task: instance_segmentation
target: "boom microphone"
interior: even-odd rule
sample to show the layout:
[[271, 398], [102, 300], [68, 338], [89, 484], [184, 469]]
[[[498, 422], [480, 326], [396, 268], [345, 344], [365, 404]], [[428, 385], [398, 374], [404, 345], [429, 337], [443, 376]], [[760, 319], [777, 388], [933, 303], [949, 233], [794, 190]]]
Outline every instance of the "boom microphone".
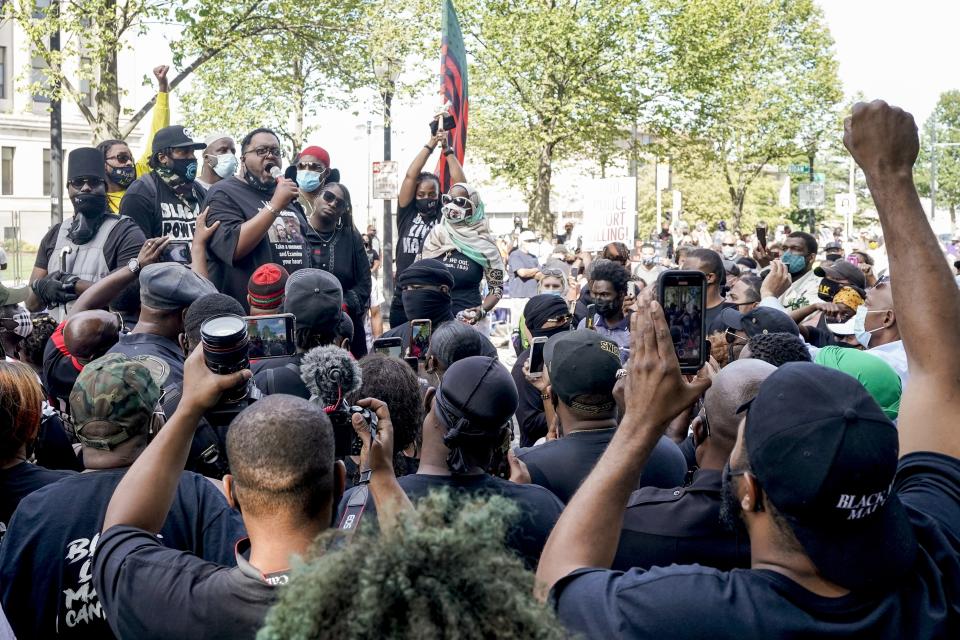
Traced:
[[348, 394], [360, 388], [362, 381], [360, 367], [346, 350], [333, 346], [323, 346], [312, 349], [303, 356], [300, 367], [301, 377], [311, 394], [310, 400], [320, 405], [329, 413], [340, 408]]
[[333, 428], [335, 456], [340, 459], [350, 455], [355, 434], [351, 421], [348, 405], [345, 398], [348, 394], [357, 390], [361, 385], [361, 372], [359, 366], [346, 350], [332, 346], [315, 347], [303, 356], [300, 367], [301, 378], [310, 392], [310, 401], [320, 406], [329, 417]]

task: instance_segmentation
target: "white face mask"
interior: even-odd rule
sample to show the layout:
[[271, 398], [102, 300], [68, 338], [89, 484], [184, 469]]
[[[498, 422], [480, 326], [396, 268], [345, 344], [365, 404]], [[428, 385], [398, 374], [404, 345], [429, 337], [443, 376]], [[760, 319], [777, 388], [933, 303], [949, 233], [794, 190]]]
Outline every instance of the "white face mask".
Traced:
[[216, 159], [216, 163], [212, 167], [214, 172], [221, 178], [226, 178], [235, 174], [238, 166], [238, 159], [234, 154], [230, 153], [216, 155], [207, 155], [208, 158], [212, 157]]
[[888, 311], [886, 310], [871, 310], [867, 309], [866, 305], [860, 305], [857, 310], [854, 316], [854, 334], [857, 341], [865, 349], [869, 349], [869, 344], [873, 333], [883, 328], [883, 326], [870, 330], [865, 330], [865, 321], [868, 313], [879, 313]]

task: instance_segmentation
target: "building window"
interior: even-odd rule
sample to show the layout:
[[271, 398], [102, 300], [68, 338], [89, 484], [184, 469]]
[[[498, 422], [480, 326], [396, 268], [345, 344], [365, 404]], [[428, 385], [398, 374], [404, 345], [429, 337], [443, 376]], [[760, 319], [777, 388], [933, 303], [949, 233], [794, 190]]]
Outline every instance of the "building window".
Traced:
[[[90, 78], [81, 77], [79, 84], [83, 104], [87, 106], [92, 106], [93, 102], [93, 97]], [[81, 73], [84, 74], [90, 73], [91, 69], [91, 62], [90, 58], [84, 57], [81, 60]]]
[[43, 149], [43, 190], [42, 195], [47, 196], [51, 195], [52, 189], [51, 164], [51, 149]]
[[4, 146], [0, 148], [0, 195], [13, 195], [13, 165], [15, 148]]
[[7, 47], [3, 46], [0, 46], [0, 99], [7, 99], [7, 94], [6, 73], [7, 67]]
[[[42, 56], [33, 56], [31, 62], [31, 83], [42, 89], [47, 87], [47, 80], [45, 72], [46, 64]], [[50, 103], [50, 98], [45, 95], [36, 92], [32, 97], [34, 102], [43, 103]]]

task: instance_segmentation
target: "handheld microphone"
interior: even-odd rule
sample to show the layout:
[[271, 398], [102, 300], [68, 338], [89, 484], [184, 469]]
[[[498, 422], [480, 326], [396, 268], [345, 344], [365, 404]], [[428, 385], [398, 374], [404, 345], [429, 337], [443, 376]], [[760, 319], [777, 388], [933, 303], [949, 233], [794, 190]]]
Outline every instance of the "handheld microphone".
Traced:
[[301, 377], [311, 395], [310, 401], [321, 406], [332, 422], [336, 457], [342, 458], [350, 454], [355, 433], [350, 419], [349, 406], [345, 399], [346, 395], [360, 388], [362, 380], [360, 367], [347, 351], [333, 346], [315, 347], [303, 356], [300, 367]]
[[279, 179], [283, 172], [279, 166], [273, 166], [270, 170], [270, 174], [275, 180]]

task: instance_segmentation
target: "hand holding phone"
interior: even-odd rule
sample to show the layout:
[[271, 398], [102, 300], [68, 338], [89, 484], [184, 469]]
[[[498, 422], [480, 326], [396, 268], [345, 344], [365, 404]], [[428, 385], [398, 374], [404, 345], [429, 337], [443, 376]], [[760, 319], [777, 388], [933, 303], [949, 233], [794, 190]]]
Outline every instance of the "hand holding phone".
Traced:
[[529, 377], [535, 378], [539, 378], [543, 376], [544, 360], [543, 351], [548, 338], [542, 336], [534, 338], [531, 344], [531, 351], [529, 363]]
[[411, 334], [408, 350], [408, 357], [415, 357], [419, 360], [425, 360], [428, 352], [431, 334], [432, 334], [432, 321], [428, 319], [415, 319], [410, 322]]
[[658, 279], [658, 287], [659, 301], [668, 326], [682, 374], [694, 374], [703, 366], [707, 356], [705, 348], [705, 322], [706, 284], [704, 274], [698, 271], [669, 270], [662, 273]]
[[249, 339], [249, 358], [254, 359], [265, 359], [279, 357], [290, 357], [296, 353], [295, 338], [295, 319], [293, 313], [250, 316], [244, 318], [247, 324], [247, 331]]

